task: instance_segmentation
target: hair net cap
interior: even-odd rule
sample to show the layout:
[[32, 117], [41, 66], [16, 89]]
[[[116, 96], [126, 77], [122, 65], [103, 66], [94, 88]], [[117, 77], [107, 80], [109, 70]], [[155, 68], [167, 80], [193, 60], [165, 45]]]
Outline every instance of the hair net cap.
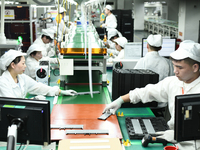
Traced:
[[186, 41], [181, 42], [179, 47], [176, 51], [171, 53], [170, 55], [173, 59], [177, 60], [181, 60], [186, 58], [190, 58], [198, 62], [200, 62], [200, 44], [193, 42], [195, 41], [188, 40], [184, 40]]
[[3, 55], [1, 56], [0, 61], [0, 67], [2, 70], [6, 70], [7, 68], [16, 57], [21, 56], [25, 56], [26, 54], [27, 53], [23, 53], [19, 51], [15, 50], [12, 50], [12, 49], [8, 51]]
[[106, 5], [106, 8], [111, 11], [112, 11], [112, 6], [110, 5]]
[[66, 9], [62, 7], [59, 8], [59, 13], [63, 13], [66, 12]]
[[108, 30], [108, 38], [109, 40], [114, 36], [118, 34], [118, 31], [115, 29], [112, 29]]
[[27, 51], [27, 55], [30, 55], [32, 52], [37, 51], [43, 51], [46, 49], [44, 47], [38, 44], [32, 44]]
[[128, 42], [126, 38], [124, 37], [120, 37], [114, 40], [114, 41], [119, 45], [124, 48], [125, 46]]
[[162, 36], [160, 35], [152, 35], [152, 34], [148, 36], [147, 41], [149, 45], [156, 47], [161, 47], [162, 45]]
[[42, 29], [42, 35], [48, 36], [52, 39], [54, 39], [54, 34], [51, 30], [50, 32], [50, 29]]

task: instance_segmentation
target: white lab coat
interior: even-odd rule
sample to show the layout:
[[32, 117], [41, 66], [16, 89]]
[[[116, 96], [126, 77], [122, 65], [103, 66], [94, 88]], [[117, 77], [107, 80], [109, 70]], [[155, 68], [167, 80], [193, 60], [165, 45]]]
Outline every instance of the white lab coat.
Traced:
[[39, 61], [38, 61], [34, 58], [30, 56], [28, 56], [26, 60], [26, 68], [24, 73], [30, 77], [35, 79], [36, 77], [35, 73], [35, 69], [38, 65], [39, 67]]
[[[152, 102], [150, 101], [164, 102], [168, 102], [168, 106], [170, 114], [171, 114], [171, 118], [168, 122], [169, 127], [170, 129], [174, 129], [174, 109], [175, 96], [177, 95], [181, 95], [182, 93], [182, 88], [184, 88], [184, 93], [186, 94], [190, 94], [199, 93], [200, 85], [200, 77], [199, 77], [194, 81], [191, 83], [187, 84], [182, 81], [180, 81], [176, 76], [172, 76], [164, 79], [158, 83], [156, 84], [148, 84], [146, 87], [142, 88], [137, 88], [129, 92], [130, 98], [131, 103], [137, 103], [140, 101], [144, 102], [142, 103]], [[187, 146], [183, 146], [185, 145], [183, 144], [187, 142], [179, 143], [179, 148], [182, 147], [181, 149], [184, 150], [194, 150], [194, 141], [188, 141], [187, 143], [189, 143], [192, 145], [187, 144]], [[200, 147], [200, 142], [198, 139], [197, 144], [197, 146]]]
[[[35, 71], [35, 69], [38, 65], [39, 67], [39, 61], [38, 61], [34, 58], [30, 56], [28, 56], [26, 60], [26, 68], [24, 73], [30, 77], [34, 79], [36, 78]], [[56, 64], [57, 62], [57, 58], [41, 57], [43, 58], [39, 60], [41, 61], [44, 60], [44, 61], [46, 60], [50, 62], [51, 63]]]
[[119, 53], [119, 51], [115, 49], [112, 49], [108, 48], [107, 51], [108, 54], [112, 53], [112, 54], [117, 56]]
[[153, 51], [149, 52], [145, 55], [146, 56], [140, 59], [139, 60], [134, 68], [135, 69], [148, 69], [153, 71], [158, 74], [159, 74], [159, 81], [164, 79], [165, 77], [170, 76], [170, 67], [167, 60], [164, 57], [160, 56], [158, 52], [156, 51]]
[[105, 26], [105, 27], [108, 32], [109, 29], [113, 29], [114, 27], [114, 30], [117, 26], [117, 20], [115, 16], [111, 13], [110, 15], [106, 17], [105, 24], [107, 24], [107, 26]]
[[111, 62], [109, 63], [113, 62], [114, 59], [124, 59], [124, 49], [122, 49], [119, 53], [118, 55], [114, 55], [108, 59], [108, 62]]
[[[58, 33], [58, 40], [59, 42], [62, 41], [63, 38], [65, 34], [69, 32], [69, 30], [66, 26], [63, 20], [63, 18], [59, 24]], [[54, 26], [58, 27], [57, 26], [58, 24], [57, 25], [56, 18], [53, 22]]]
[[107, 49], [107, 53], [110, 54], [111, 53], [117, 56], [119, 53], [119, 52], [115, 47], [115, 43], [109, 40], [108, 39], [108, 43], [110, 47], [110, 48]]
[[21, 98], [25, 98], [27, 93], [33, 94], [36, 95], [41, 95], [54, 96], [59, 94], [59, 87], [57, 86], [51, 87], [41, 83], [37, 82], [28, 76], [24, 74], [18, 75], [18, 81], [20, 85], [20, 88], [19, 85], [16, 83], [15, 83], [10, 73], [6, 70], [2, 75], [0, 78], [0, 96], [5, 97]]
[[42, 52], [43, 57], [48, 56], [50, 57], [55, 55], [55, 52], [53, 48], [51, 48], [51, 43], [45, 44], [42, 40], [40, 35], [34, 42], [33, 44], [37, 44], [43, 46], [44, 48], [44, 50]]

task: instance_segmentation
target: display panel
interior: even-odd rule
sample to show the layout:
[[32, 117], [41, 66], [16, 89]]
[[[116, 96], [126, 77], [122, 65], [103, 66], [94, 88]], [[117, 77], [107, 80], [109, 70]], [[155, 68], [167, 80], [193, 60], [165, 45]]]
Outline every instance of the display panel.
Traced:
[[27, 143], [28, 139], [30, 144], [37, 144], [42, 145], [51, 143], [50, 142], [50, 102], [46, 100], [42, 100], [24, 99], [18, 98], [0, 97], [0, 141], [7, 141], [8, 126], [10, 126], [14, 123], [16, 125], [19, 120], [20, 122], [20, 128], [18, 128], [17, 135], [17, 142], [20, 143]]
[[[170, 39], [166, 38], [163, 38], [163, 41], [162, 48], [159, 52], [159, 55], [165, 57], [169, 57], [170, 55], [170, 53], [174, 52], [176, 48], [176, 39], [174, 38]], [[147, 48], [147, 38], [143, 38], [142, 41], [142, 52], [141, 56], [144, 57], [148, 51]]]
[[189, 94], [185, 95], [177, 95], [175, 98], [175, 124], [174, 128], [175, 130], [174, 135], [174, 139], [179, 142], [182, 141], [191, 140], [195, 140], [200, 139], [200, 94]]

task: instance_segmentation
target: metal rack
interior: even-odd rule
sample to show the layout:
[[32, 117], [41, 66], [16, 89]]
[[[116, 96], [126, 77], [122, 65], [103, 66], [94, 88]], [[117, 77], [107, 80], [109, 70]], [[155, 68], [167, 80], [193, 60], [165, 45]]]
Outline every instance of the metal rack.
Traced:
[[145, 19], [144, 26], [145, 30], [149, 30], [147, 31], [150, 32], [154, 34], [156, 33], [157, 34], [161, 34], [163, 36], [168, 36], [178, 38], [178, 24], [177, 22], [163, 19]]
[[[28, 5], [22, 4], [24, 5], [5, 5], [5, 10], [8, 9], [8, 10], [10, 9], [12, 10], [13, 8], [15, 15], [15, 19], [7, 19], [3, 22], [8, 25], [10, 24], [10, 29], [5, 27], [5, 36], [10, 39], [16, 39], [16, 36], [23, 36], [21, 37], [27, 41], [22, 40], [24, 47], [28, 48], [33, 42], [36, 38], [37, 33], [36, 26], [36, 7], [33, 6], [35, 5]], [[24, 24], [24, 31], [28, 26], [28, 30], [26, 34], [25, 33], [21, 33], [20, 34], [20, 29], [23, 30], [22, 28], [18, 28], [17, 27], [14, 29], [12, 28], [11, 27], [12, 24], [17, 24], [21, 25], [20, 27]], [[12, 33], [11, 30], [11, 28], [12, 29]], [[26, 35], [29, 34], [29, 36]], [[29, 37], [29, 39], [26, 38]], [[18, 29], [19, 29], [19, 30], [15, 30]], [[14, 31], [14, 35], [13, 33]], [[24, 48], [23, 50], [25, 50]]]

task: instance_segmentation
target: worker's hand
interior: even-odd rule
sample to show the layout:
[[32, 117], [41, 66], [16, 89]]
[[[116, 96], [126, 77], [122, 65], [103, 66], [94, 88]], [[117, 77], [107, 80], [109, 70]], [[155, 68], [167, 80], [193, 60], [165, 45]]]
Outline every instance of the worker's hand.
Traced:
[[35, 96], [34, 99], [39, 100], [46, 100], [46, 97], [42, 95], [37, 95], [39, 96]]
[[61, 90], [61, 94], [66, 95], [68, 95], [73, 96], [77, 94], [77, 92], [73, 90]]
[[101, 25], [103, 29], [104, 28], [106, 27], [106, 24], [103, 24]]
[[105, 46], [108, 45], [108, 41], [104, 42], [103, 42]]
[[158, 134], [157, 138], [165, 139], [167, 141], [173, 143], [177, 143], [175, 139], [174, 141], [174, 130], [168, 130], [164, 131], [156, 132], [157, 136]]
[[113, 53], [110, 53], [110, 57], [113, 56]]
[[110, 113], [110, 110], [110, 109], [114, 109], [113, 110], [111, 113], [113, 114], [117, 113], [116, 112], [121, 106], [124, 102], [122, 98], [120, 97], [114, 101], [106, 106], [106, 107], [103, 112], [103, 113], [107, 113], [105, 112]]

